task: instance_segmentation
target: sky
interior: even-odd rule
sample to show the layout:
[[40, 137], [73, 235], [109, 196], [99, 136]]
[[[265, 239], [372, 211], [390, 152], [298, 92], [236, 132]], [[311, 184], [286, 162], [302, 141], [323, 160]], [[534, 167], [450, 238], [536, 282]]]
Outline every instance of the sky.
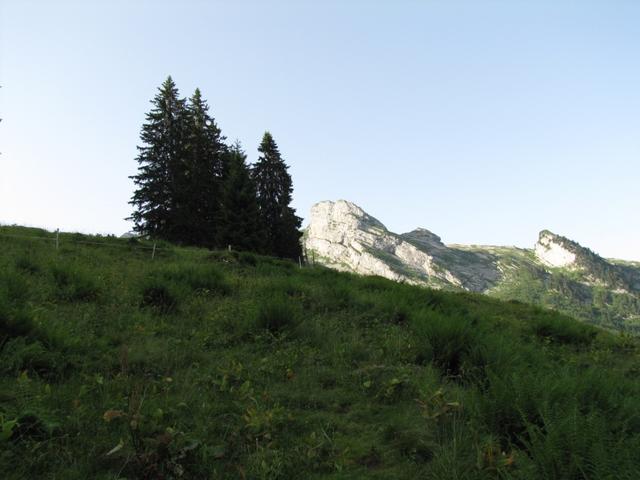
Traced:
[[265, 130], [272, 132], [294, 180], [294, 206], [305, 221], [313, 204], [322, 200], [351, 200], [397, 233], [423, 227], [440, 235], [445, 243], [533, 246], [539, 231], [546, 228], [575, 240], [604, 256], [640, 260], [640, 2], [632, 0], [311, 1], [166, 1], [156, 0], [64, 1], [0, 0], [0, 222], [90, 233], [122, 234], [130, 229], [129, 214], [140, 129], [158, 86], [171, 74], [184, 97], [200, 87], [220, 128], [229, 141], [240, 139], [251, 161], [257, 160], [257, 146]]

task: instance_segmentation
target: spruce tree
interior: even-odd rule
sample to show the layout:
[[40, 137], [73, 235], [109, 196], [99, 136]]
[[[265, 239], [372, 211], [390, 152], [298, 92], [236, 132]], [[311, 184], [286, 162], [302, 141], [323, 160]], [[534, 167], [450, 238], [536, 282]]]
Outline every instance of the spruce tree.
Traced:
[[184, 209], [180, 192], [180, 179], [183, 174], [183, 166], [185, 158], [185, 125], [186, 113], [185, 100], [179, 98], [177, 88], [170, 75], [158, 90], [157, 94], [151, 102], [153, 107], [146, 117], [146, 122], [143, 126], [140, 137], [143, 145], [138, 147], [139, 154], [136, 159], [139, 165], [137, 174], [130, 177], [134, 182], [136, 189], [130, 202], [134, 209], [130, 219], [134, 221], [134, 230], [143, 235], [174, 241], [180, 241], [181, 223], [181, 215]]
[[266, 253], [287, 258], [297, 258], [301, 253], [300, 238], [301, 234], [299, 230], [301, 219], [295, 215], [295, 210], [290, 207], [293, 189], [291, 177], [288, 172], [288, 167], [282, 159], [277, 145], [269, 131], [265, 133], [258, 150], [261, 154], [252, 171], [256, 187], [260, 218], [265, 230], [264, 240]]
[[197, 88], [188, 103], [188, 112], [187, 157], [183, 179], [184, 184], [179, 187], [184, 196], [185, 204], [183, 219], [185, 226], [185, 242], [191, 244], [212, 247], [220, 244], [220, 224], [223, 220], [220, 208], [221, 183], [227, 151], [224, 139], [214, 120], [208, 113], [209, 107]]
[[222, 246], [231, 245], [234, 249], [254, 251], [262, 251], [264, 234], [260, 220], [255, 187], [249, 167], [246, 162], [246, 155], [238, 141], [229, 150], [227, 157], [226, 169], [222, 191], [222, 197], [221, 209], [223, 213], [221, 225], [222, 233]]

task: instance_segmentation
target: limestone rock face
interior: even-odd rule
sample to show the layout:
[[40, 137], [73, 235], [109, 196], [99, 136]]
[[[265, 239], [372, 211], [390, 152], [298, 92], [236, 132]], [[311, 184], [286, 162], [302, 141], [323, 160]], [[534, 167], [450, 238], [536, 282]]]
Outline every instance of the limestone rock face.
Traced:
[[402, 234], [402, 236], [409, 241], [422, 245], [426, 248], [434, 248], [438, 249], [442, 248], [446, 248], [442, 242], [440, 237], [432, 232], [426, 229], [422, 228], [418, 228], [410, 232]]
[[576, 250], [573, 243], [546, 230], [540, 232], [539, 238], [535, 246], [534, 251], [537, 258], [544, 264], [551, 267], [561, 268], [576, 267]]
[[537, 259], [546, 267], [561, 268], [575, 272], [579, 271], [582, 275], [584, 283], [608, 287], [613, 291], [619, 293], [625, 293], [640, 292], [640, 270], [637, 265], [621, 263], [605, 259], [576, 242], [544, 229], [540, 234], [534, 250]]
[[[424, 283], [411, 278], [390, 266], [389, 258], [384, 258], [383, 252], [392, 257], [398, 249], [406, 256], [411, 255], [407, 248], [401, 246], [402, 241], [388, 231], [384, 225], [354, 204], [343, 200], [334, 202], [326, 201], [312, 206], [309, 225], [304, 234], [304, 245], [308, 259], [340, 270], [349, 271], [367, 275], [377, 275], [398, 281], [408, 281], [412, 283]], [[423, 261], [428, 264], [429, 258], [424, 256]]]
[[308, 259], [336, 269], [368, 275], [376, 275], [407, 283], [481, 291], [498, 278], [499, 272], [490, 259], [477, 256], [473, 253], [451, 249], [444, 245], [439, 237], [426, 229], [419, 229], [400, 235], [388, 231], [382, 223], [351, 202], [340, 200], [335, 202], [327, 201], [312, 206], [309, 225], [303, 237], [303, 244]]
[[606, 259], [573, 241], [546, 230], [542, 231], [533, 249], [511, 247], [466, 245], [446, 245], [437, 234], [421, 227], [401, 235], [390, 231], [380, 222], [356, 205], [346, 200], [320, 202], [312, 207], [309, 224], [303, 235], [303, 248], [309, 262], [353, 273], [382, 276], [392, 280], [437, 288], [482, 292], [502, 299], [522, 301], [556, 309], [610, 329], [631, 331], [640, 335], [640, 263]]

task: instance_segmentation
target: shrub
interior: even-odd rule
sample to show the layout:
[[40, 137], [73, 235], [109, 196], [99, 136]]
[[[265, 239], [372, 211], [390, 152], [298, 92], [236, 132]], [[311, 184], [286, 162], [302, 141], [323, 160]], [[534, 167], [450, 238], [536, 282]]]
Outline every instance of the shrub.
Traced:
[[94, 277], [82, 270], [76, 266], [68, 264], [53, 265], [51, 270], [56, 288], [56, 295], [59, 300], [70, 302], [89, 302], [94, 301], [99, 297], [100, 290]]
[[23, 412], [17, 419], [16, 425], [13, 429], [11, 439], [14, 442], [18, 442], [29, 439], [41, 441], [45, 440], [55, 433], [56, 433], [59, 428], [57, 424], [45, 421], [41, 416], [33, 412]]
[[163, 314], [167, 314], [177, 311], [181, 300], [192, 291], [203, 294], [216, 294], [225, 295], [231, 292], [231, 288], [222, 273], [212, 266], [206, 265], [192, 265], [187, 267], [171, 266], [153, 270], [143, 283], [141, 288], [142, 294], [141, 306], [150, 307]]
[[395, 425], [388, 425], [383, 432], [383, 439], [392, 447], [396, 449], [403, 455], [415, 462], [422, 463], [427, 462], [433, 458], [433, 440], [424, 429], [414, 427], [412, 428], [402, 429]]
[[240, 252], [238, 258], [241, 264], [252, 266], [256, 266], [257, 264], [257, 257], [253, 253], [245, 252]]
[[341, 311], [352, 307], [355, 303], [353, 296], [353, 288], [343, 282], [332, 281], [323, 285], [322, 288], [315, 291], [316, 302], [319, 307], [329, 312]]
[[0, 272], [0, 296], [4, 297], [4, 303], [13, 306], [19, 306], [24, 304], [28, 298], [29, 288], [24, 276], [15, 271], [9, 270], [8, 271]]
[[146, 282], [142, 289], [142, 295], [141, 306], [152, 308], [163, 314], [173, 313], [177, 310], [179, 303], [177, 295], [169, 282], [164, 282], [161, 280], [152, 278]]
[[265, 329], [273, 333], [277, 333], [282, 331], [286, 328], [295, 326], [299, 320], [299, 309], [289, 300], [283, 296], [276, 296], [264, 300], [257, 310], [256, 325], [259, 329]]
[[21, 256], [16, 260], [15, 264], [17, 269], [29, 274], [35, 274], [40, 271], [40, 267], [30, 258], [26, 256]]
[[20, 310], [13, 310], [6, 305], [0, 297], [0, 351], [7, 340], [16, 337], [23, 336], [27, 336], [33, 333], [35, 329], [30, 317]]
[[0, 374], [14, 374], [27, 369], [34, 371], [43, 376], [48, 376], [59, 371], [63, 365], [60, 354], [48, 348], [57, 344], [51, 337], [43, 332], [35, 325], [30, 315], [24, 306], [12, 304], [7, 298], [6, 290], [0, 292]]
[[417, 315], [412, 324], [418, 346], [418, 354], [415, 362], [423, 364], [431, 362], [440, 369], [445, 376], [460, 376], [465, 373], [464, 364], [477, 341], [477, 333], [472, 329], [471, 322], [462, 316], [454, 316], [446, 317], [435, 311], [425, 311]]
[[477, 332], [473, 343], [465, 355], [465, 376], [480, 387], [485, 388], [489, 373], [500, 375], [517, 369], [521, 366], [539, 362], [540, 360], [531, 346], [520, 344], [515, 344], [498, 333]]
[[289, 276], [279, 279], [269, 279], [263, 289], [263, 293], [267, 296], [271, 297], [276, 296], [283, 297], [287, 297], [305, 302], [309, 299], [310, 295], [309, 287], [304, 283], [300, 277], [294, 276]]
[[499, 375], [489, 371], [487, 375], [487, 383], [478, 394], [474, 402], [468, 403], [476, 409], [476, 417], [487, 427], [488, 431], [496, 433], [503, 443], [502, 447], [507, 448], [508, 444], [514, 444], [522, 446], [523, 436], [530, 425], [542, 425], [542, 420], [539, 412], [557, 386], [555, 379], [538, 371], [529, 372], [528, 368], [511, 368], [507, 375]]
[[12, 339], [7, 342], [2, 350], [2, 362], [0, 362], [0, 373], [13, 375], [25, 370], [29, 370], [35, 372], [39, 375], [46, 377], [51, 377], [63, 371], [67, 364], [60, 352], [55, 351], [48, 348], [39, 341], [30, 341], [26, 338], [21, 336]]
[[9, 340], [18, 337], [28, 337], [41, 340], [49, 343], [49, 338], [40, 331], [33, 323], [32, 318], [23, 304], [25, 299], [12, 293], [14, 287], [18, 284], [14, 282], [13, 287], [7, 288], [7, 284], [0, 283], [0, 352]]
[[379, 299], [378, 302], [383, 314], [383, 319], [388, 322], [399, 325], [403, 325], [408, 323], [411, 312], [412, 300], [405, 295], [404, 289], [390, 290], [387, 292], [381, 292], [373, 294]]
[[[537, 477], [550, 479], [561, 478], [638, 478], [637, 461], [629, 452], [638, 448], [639, 444], [637, 437], [632, 440], [612, 432], [608, 425], [608, 415], [597, 412], [582, 413], [574, 406], [559, 405], [542, 416], [542, 426], [527, 424], [527, 435], [524, 444], [531, 459], [536, 465]], [[634, 472], [635, 476], [622, 475], [621, 472]]]
[[576, 321], [572, 319], [561, 317], [557, 315], [552, 316], [546, 315], [537, 317], [532, 326], [533, 332], [537, 337], [548, 339], [561, 344], [582, 345], [588, 345], [593, 342], [598, 332], [596, 328]]
[[358, 287], [361, 289], [366, 291], [381, 292], [386, 292], [391, 289], [397, 286], [394, 283], [387, 279], [379, 276], [367, 276], [359, 280]]
[[238, 252], [230, 252], [226, 250], [220, 251], [213, 251], [208, 255], [207, 259], [214, 262], [225, 264], [236, 264], [238, 261]]
[[202, 293], [211, 293], [225, 295], [231, 292], [231, 288], [223, 274], [217, 269], [210, 265], [194, 265], [187, 267], [171, 267], [162, 271], [162, 277], [168, 280], [183, 284], [193, 290]]

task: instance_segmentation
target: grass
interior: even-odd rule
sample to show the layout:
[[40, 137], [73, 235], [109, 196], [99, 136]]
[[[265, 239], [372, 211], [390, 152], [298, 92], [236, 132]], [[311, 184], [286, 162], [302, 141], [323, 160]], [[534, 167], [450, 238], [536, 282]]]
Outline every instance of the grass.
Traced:
[[616, 292], [612, 282], [606, 287], [593, 281], [591, 271], [570, 271], [554, 268], [552, 273], [545, 272], [528, 260], [526, 256], [514, 257], [514, 266], [504, 282], [489, 293], [503, 300], [515, 299], [560, 311], [570, 316], [612, 331], [620, 331], [640, 336], [640, 325], [635, 321], [640, 311], [640, 297], [635, 293]]
[[516, 302], [505, 302], [474, 294], [437, 291], [330, 271], [252, 254], [175, 248], [164, 243], [153, 260], [145, 242], [60, 234], [60, 248], [35, 238], [49, 233], [32, 229], [0, 227], [0, 251], [0, 474], [1, 478], [128, 479], [288, 478], [571, 479], [640, 479], [640, 400], [638, 339], [594, 328], [557, 313]]

